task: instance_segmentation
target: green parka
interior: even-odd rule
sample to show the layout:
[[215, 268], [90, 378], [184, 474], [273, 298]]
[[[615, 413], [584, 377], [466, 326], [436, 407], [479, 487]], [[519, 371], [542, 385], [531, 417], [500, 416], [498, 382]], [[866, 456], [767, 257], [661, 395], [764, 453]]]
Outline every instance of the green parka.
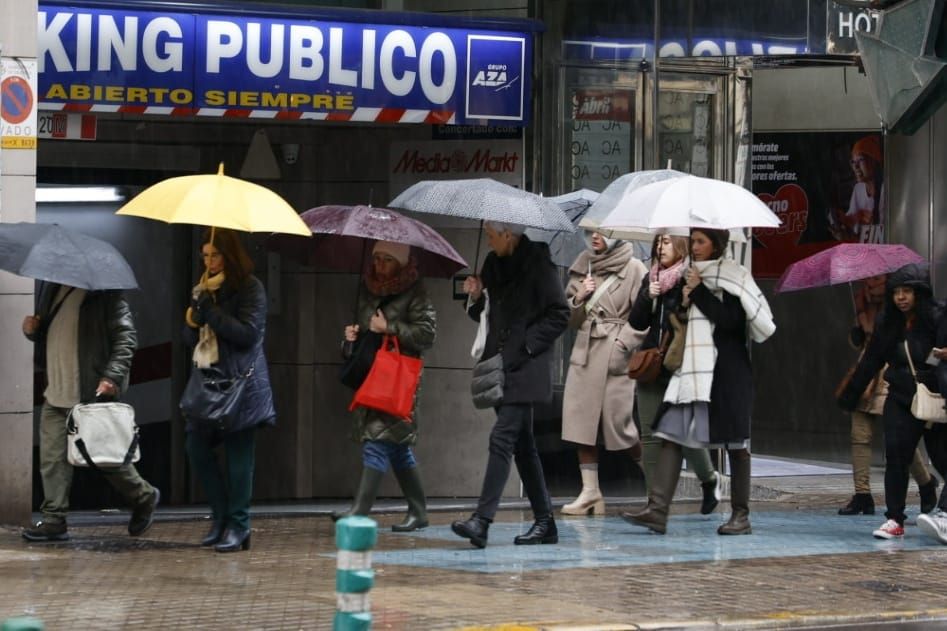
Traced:
[[[361, 331], [368, 331], [372, 315], [383, 300], [387, 300], [382, 309], [388, 323], [387, 333], [398, 337], [401, 353], [421, 358], [422, 352], [432, 347], [436, 333], [436, 312], [420, 279], [406, 290], [394, 297], [385, 298], [371, 294], [363, 283], [358, 306], [358, 324]], [[359, 442], [370, 440], [385, 440], [400, 444], [414, 445], [417, 438], [417, 403], [421, 390], [420, 384], [411, 411], [411, 423], [367, 408], [358, 408], [353, 413], [355, 422], [353, 438]]]

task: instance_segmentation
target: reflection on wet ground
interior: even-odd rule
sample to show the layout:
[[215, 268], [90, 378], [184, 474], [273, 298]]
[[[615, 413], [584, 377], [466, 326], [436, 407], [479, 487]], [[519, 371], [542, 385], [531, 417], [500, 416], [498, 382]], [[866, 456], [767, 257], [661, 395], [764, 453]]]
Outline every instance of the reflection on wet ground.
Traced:
[[[895, 619], [907, 621], [947, 616], [944, 576], [947, 548], [925, 538], [910, 524], [903, 541], [885, 542], [870, 537], [882, 517], [840, 517], [833, 512], [844, 496], [799, 496], [796, 502], [755, 502], [752, 517], [754, 535], [733, 537], [715, 535], [726, 514], [697, 515], [693, 504], [676, 506], [666, 536], [654, 535], [625, 523], [617, 515], [626, 506], [609, 505], [609, 517], [559, 519], [559, 545], [514, 546], [511, 539], [529, 526], [529, 510], [503, 510], [491, 527], [489, 547], [479, 551], [449, 531], [450, 522], [468, 513], [432, 512], [432, 526], [418, 533], [396, 534], [389, 529], [401, 514], [373, 514], [380, 526], [378, 544], [372, 555], [376, 578], [370, 599], [375, 629], [438, 629], [487, 628], [516, 623], [528, 629], [584, 628], [784, 628]], [[327, 516], [254, 517], [251, 550], [224, 555], [196, 545], [208, 527], [205, 520], [169, 520], [165, 514], [143, 538], [127, 537], [124, 518], [119, 514], [106, 523], [77, 519], [70, 528], [71, 542], [28, 545], [15, 529], [0, 529], [0, 619], [28, 614], [42, 619], [48, 629], [86, 628], [329, 629], [336, 608], [334, 525]]]

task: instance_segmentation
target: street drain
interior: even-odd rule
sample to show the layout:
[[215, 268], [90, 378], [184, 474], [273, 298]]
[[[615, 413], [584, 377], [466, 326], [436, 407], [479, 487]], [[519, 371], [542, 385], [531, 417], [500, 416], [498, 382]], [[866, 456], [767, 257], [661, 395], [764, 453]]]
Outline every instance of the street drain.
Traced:
[[900, 584], [874, 580], [870, 580], [868, 581], [861, 581], [849, 583], [850, 586], [862, 588], [881, 593], [895, 593], [909, 591], [913, 590], [914, 588], [910, 586]]

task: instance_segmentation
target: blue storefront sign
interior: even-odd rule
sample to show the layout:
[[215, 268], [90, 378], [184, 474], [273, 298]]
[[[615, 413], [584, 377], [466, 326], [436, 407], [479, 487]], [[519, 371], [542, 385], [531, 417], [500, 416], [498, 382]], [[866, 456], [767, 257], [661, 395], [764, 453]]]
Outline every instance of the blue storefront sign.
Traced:
[[528, 121], [533, 33], [475, 29], [341, 21], [295, 17], [211, 14], [104, 7], [88, 8], [41, 4], [38, 17], [39, 102], [42, 109], [81, 109], [159, 113], [435, 123], [525, 125]]

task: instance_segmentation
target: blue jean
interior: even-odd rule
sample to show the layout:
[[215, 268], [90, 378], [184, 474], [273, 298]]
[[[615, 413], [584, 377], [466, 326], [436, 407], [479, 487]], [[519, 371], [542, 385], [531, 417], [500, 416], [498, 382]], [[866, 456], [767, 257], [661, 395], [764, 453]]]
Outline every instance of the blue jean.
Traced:
[[374, 469], [383, 473], [387, 471], [389, 464], [396, 471], [400, 471], [413, 468], [417, 465], [412, 449], [409, 445], [399, 444], [384, 440], [368, 440], [363, 443], [363, 465], [368, 468]]

